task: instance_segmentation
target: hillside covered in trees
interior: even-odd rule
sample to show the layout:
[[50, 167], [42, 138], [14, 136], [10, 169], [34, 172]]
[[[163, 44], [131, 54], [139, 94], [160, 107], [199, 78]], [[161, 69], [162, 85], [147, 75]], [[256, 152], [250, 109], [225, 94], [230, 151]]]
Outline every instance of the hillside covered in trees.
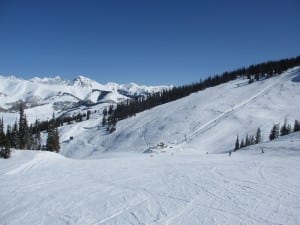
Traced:
[[104, 111], [103, 125], [107, 126], [109, 131], [112, 132], [115, 130], [115, 126], [118, 121], [122, 120], [135, 115], [135, 114], [154, 107], [160, 105], [185, 97], [193, 93], [231, 81], [236, 79], [239, 77], [243, 77], [247, 79], [249, 83], [262, 79], [266, 79], [280, 74], [285, 71], [296, 66], [300, 66], [300, 56], [292, 58], [279, 60], [277, 61], [270, 61], [258, 64], [251, 65], [247, 67], [243, 67], [229, 72], [225, 72], [219, 75], [210, 76], [202, 81], [197, 82], [190, 84], [176, 87], [156, 93], [150, 94], [147, 98], [142, 97], [132, 100], [128, 100], [124, 102], [119, 103], [116, 107], [112, 106], [107, 110]]

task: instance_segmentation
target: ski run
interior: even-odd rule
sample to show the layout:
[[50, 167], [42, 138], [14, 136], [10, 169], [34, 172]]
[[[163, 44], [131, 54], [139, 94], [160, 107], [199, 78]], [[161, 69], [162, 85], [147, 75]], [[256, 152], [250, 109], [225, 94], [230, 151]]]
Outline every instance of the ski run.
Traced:
[[[13, 151], [11, 160], [1, 160], [0, 167], [0, 218], [1, 224], [10, 225], [54, 225], [77, 224], [75, 225], [126, 224], [151, 224], [155, 225], [170, 224], [174, 225], [199, 224], [208, 224], [233, 225], [237, 224], [258, 225], [272, 225], [276, 224], [295, 225], [300, 224], [300, 148], [300, 133], [295, 133], [271, 142], [267, 142], [235, 152], [229, 157], [228, 153], [218, 154], [199, 154], [187, 151], [167, 152], [153, 155], [128, 153], [124, 154], [108, 155], [104, 158], [95, 160], [74, 160], [54, 153], [31, 151]], [[262, 147], [265, 153], [260, 153]]]

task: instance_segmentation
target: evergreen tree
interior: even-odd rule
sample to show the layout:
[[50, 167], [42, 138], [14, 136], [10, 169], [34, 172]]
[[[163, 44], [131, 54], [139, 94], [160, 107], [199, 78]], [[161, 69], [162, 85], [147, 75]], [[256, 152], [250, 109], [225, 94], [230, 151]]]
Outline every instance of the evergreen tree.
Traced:
[[10, 158], [11, 154], [11, 151], [8, 140], [6, 139], [4, 144], [5, 145], [1, 147], [0, 150], [0, 157], [5, 158], [3, 159], [7, 159]]
[[256, 73], [254, 79], [257, 81], [259, 81], [260, 76], [258, 75], [260, 74]]
[[19, 114], [20, 112], [19, 123], [19, 129], [18, 133], [19, 139], [19, 148], [22, 149], [30, 148], [30, 137], [29, 130], [27, 122], [26, 116], [24, 113], [24, 106], [22, 101], [20, 104], [20, 109]]
[[54, 140], [55, 142], [54, 141], [55, 146], [54, 151], [58, 153], [60, 150], [59, 136], [58, 129], [56, 126], [54, 129], [54, 133], [53, 131], [54, 135]]
[[246, 147], [245, 146], [244, 139], [241, 140], [240, 148]]
[[6, 159], [10, 158], [11, 152], [10, 148], [8, 147], [10, 146], [2, 146], [0, 149], [0, 157]]
[[236, 139], [234, 151], [238, 150], [240, 147], [239, 143], [239, 139], [238, 134]]
[[105, 127], [106, 125], [106, 117], [107, 116], [103, 115], [102, 122], [102, 126]]
[[276, 128], [275, 131], [275, 138], [278, 138], [280, 134], [280, 129], [279, 131], [280, 124], [276, 124], [275, 127]]
[[250, 145], [251, 144], [251, 140], [248, 135], [247, 133], [245, 141], [245, 147]]
[[251, 135], [250, 138], [250, 145], [254, 145], [256, 140], [255, 139], [253, 135]]
[[270, 133], [269, 138], [271, 140], [273, 140], [279, 137], [279, 124], [277, 124], [273, 126]]
[[77, 116], [77, 122], [82, 122], [83, 118], [83, 115], [79, 112]]
[[285, 119], [284, 123], [280, 130], [280, 136], [288, 135], [291, 131], [291, 127], [287, 124], [287, 120]]
[[106, 116], [107, 116], [108, 112], [106, 108], [104, 109], [103, 110], [103, 115]]
[[259, 127], [256, 132], [255, 140], [255, 144], [257, 144], [261, 142], [262, 140], [261, 134], [261, 130]]
[[28, 139], [27, 145], [27, 149], [35, 150], [35, 148], [33, 146], [34, 142], [33, 127], [31, 124], [28, 130], [29, 130], [27, 137], [28, 138], [27, 141]]
[[89, 120], [90, 118], [91, 111], [89, 109], [87, 112], [87, 118], [85, 119]]
[[55, 152], [59, 152], [60, 149], [59, 138], [58, 130], [56, 126], [55, 117], [53, 112], [53, 116], [52, 119], [49, 124], [48, 132], [47, 143], [47, 150], [50, 151]]
[[11, 148], [12, 136], [12, 130], [10, 125], [7, 126], [6, 135], [6, 139], [8, 142], [8, 144]]
[[300, 131], [300, 122], [297, 120], [295, 120], [293, 131], [294, 132]]
[[287, 132], [288, 134], [292, 133], [292, 127], [289, 123], [287, 126]]
[[19, 146], [19, 139], [18, 126], [16, 121], [15, 123], [12, 130], [11, 137], [11, 147], [14, 148], [18, 148]]
[[48, 152], [49, 151], [55, 151], [55, 146], [54, 133], [54, 129], [52, 124], [50, 122], [48, 130], [48, 134], [46, 144]]
[[112, 115], [112, 114], [114, 110], [114, 109], [113, 105], [110, 105], [109, 108], [108, 113], [107, 111], [108, 115]]
[[4, 126], [3, 119], [4, 118], [0, 119], [0, 147], [3, 147], [5, 144], [5, 139]]

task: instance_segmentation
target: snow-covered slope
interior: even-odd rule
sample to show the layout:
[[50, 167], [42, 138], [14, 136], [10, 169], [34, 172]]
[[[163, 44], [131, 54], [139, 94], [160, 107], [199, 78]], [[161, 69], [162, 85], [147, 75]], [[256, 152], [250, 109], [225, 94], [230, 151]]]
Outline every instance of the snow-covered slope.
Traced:
[[[9, 123], [14, 122], [18, 115], [13, 113], [18, 111], [17, 102], [21, 100], [25, 102], [29, 110], [25, 112], [32, 123], [36, 118], [43, 120], [50, 118], [53, 112], [60, 114], [76, 106], [80, 103], [105, 103], [114, 104], [136, 96], [145, 96], [151, 93], [156, 92], [169, 87], [167, 86], [142, 86], [132, 83], [125, 85], [121, 85], [114, 83], [101, 84], [84, 76], [79, 76], [72, 81], [63, 79], [59, 77], [49, 78], [43, 78], [35, 77], [29, 80], [25, 80], [12, 76], [0, 76], [0, 115], [8, 119]], [[42, 113], [32, 115], [32, 111], [38, 111]]]
[[[140, 87], [133, 84], [121, 85], [110, 83], [104, 86], [81, 76], [73, 81], [65, 81], [58, 77], [50, 79], [35, 78], [31, 81], [21, 80], [15, 77], [0, 77], [6, 82], [0, 83], [1, 93], [5, 93], [0, 96], [0, 102], [22, 98], [27, 94], [39, 100], [41, 105], [30, 108], [24, 112], [31, 123], [37, 118], [44, 120], [51, 118], [53, 107], [57, 107], [57, 112], [63, 113], [67, 112], [74, 113], [90, 109], [98, 112], [91, 116], [90, 120], [60, 128], [61, 151], [63, 155], [76, 158], [95, 157], [101, 157], [102, 152], [133, 151], [143, 152], [157, 147], [162, 141], [169, 149], [188, 148], [201, 152], [223, 152], [232, 149], [237, 135], [244, 138], [247, 133], [254, 134], [257, 128], [261, 127], [263, 138], [266, 140], [273, 125], [286, 119], [292, 124], [295, 119], [299, 119], [300, 103], [300, 68], [296, 67], [278, 76], [250, 84], [247, 80], [241, 78], [191, 95], [185, 98], [163, 105], [154, 108], [138, 114], [134, 117], [118, 122], [117, 129], [113, 134], [109, 134], [100, 126], [102, 119], [102, 109], [112, 103], [127, 98], [120, 90], [126, 90], [129, 95], [140, 94], [144, 91], [157, 91], [160, 87]], [[66, 104], [71, 104], [79, 101], [88, 101], [102, 103], [89, 108], [83, 106], [71, 111], [67, 107], [59, 111]], [[5, 124], [14, 122], [18, 116], [18, 113], [0, 113], [0, 117], [4, 117]], [[75, 137], [71, 142], [70, 136]]]
[[[91, 160], [79, 160], [69, 159], [55, 153], [31, 151], [14, 151], [11, 159], [7, 160], [0, 159], [0, 224], [11, 225], [54, 225], [83, 225], [100, 225], [104, 224], [125, 225], [129, 224], [166, 225], [208, 224], [213, 225], [238, 225], [242, 224], [253, 225], [273, 225], [277, 224], [292, 225], [300, 224], [300, 147], [300, 133], [296, 133], [272, 142], [262, 143], [234, 153], [230, 157], [226, 154], [200, 154], [184, 148], [177, 151], [154, 155], [144, 154], [119, 154], [112, 158], [107, 153], [106, 158]], [[84, 146], [76, 146], [80, 149], [84, 152]], [[263, 146], [265, 153], [260, 154]]]
[[[299, 120], [300, 102], [300, 68], [294, 68], [278, 76], [250, 84], [245, 79], [240, 79], [198, 92], [187, 97], [152, 109], [138, 114], [134, 117], [118, 122], [116, 131], [109, 135], [98, 126], [101, 122], [101, 118], [61, 128], [62, 153], [67, 156], [79, 158], [101, 156], [101, 152], [120, 151], [134, 151], [143, 152], [149, 148], [153, 148], [162, 142], [170, 148], [189, 148], [201, 152], [220, 152], [227, 151], [233, 148], [237, 133], [241, 137], [245, 137], [247, 133], [254, 134], [257, 128], [261, 127], [263, 138], [266, 140], [273, 125], [286, 119], [292, 124], [295, 119]], [[71, 142], [67, 141], [71, 135], [75, 138]]]
[[[272, 78], [248, 84], [247, 80], [240, 79], [202, 91], [181, 99], [138, 114], [134, 117], [118, 122], [116, 131], [110, 135], [101, 124], [102, 116], [101, 111], [93, 114], [90, 120], [64, 126], [59, 128], [62, 155], [43, 151], [27, 151], [13, 150], [11, 160], [0, 159], [0, 224], [13, 225], [49, 225], [80, 224], [92, 225], [109, 224], [120, 225], [133, 224], [162, 225], [209, 224], [236, 225], [240, 224], [255, 225], [271, 225], [278, 224], [293, 225], [300, 224], [300, 163], [300, 133], [294, 133], [271, 142], [267, 141], [232, 153], [231, 158], [227, 152], [233, 148], [236, 136], [244, 137], [246, 133], [253, 134], [259, 126], [266, 141], [272, 125], [287, 119], [290, 123], [299, 118], [300, 102], [300, 68], [298, 67]], [[28, 86], [32, 88], [31, 97], [39, 94], [41, 102], [48, 100], [47, 104], [26, 109], [27, 116], [47, 116], [52, 109], [50, 102], [58, 102], [60, 98], [95, 101], [100, 91], [105, 103], [93, 106], [94, 111], [108, 105], [109, 100], [116, 99], [125, 93], [111, 91], [117, 89], [116, 84], [108, 83], [109, 91], [104, 91], [94, 87], [94, 83], [81, 78], [75, 82], [64, 81], [59, 78], [19, 82], [19, 78], [11, 77], [1, 84], [8, 93], [1, 92], [0, 98], [11, 99], [26, 95]], [[60, 86], [68, 90], [68, 94], [54, 95], [44, 98], [48, 93], [60, 91]], [[5, 114], [4, 122], [11, 120], [15, 113]], [[86, 110], [83, 105], [75, 109], [79, 111]], [[145, 151], [151, 154], [138, 154]], [[132, 84], [133, 91], [138, 89]]]

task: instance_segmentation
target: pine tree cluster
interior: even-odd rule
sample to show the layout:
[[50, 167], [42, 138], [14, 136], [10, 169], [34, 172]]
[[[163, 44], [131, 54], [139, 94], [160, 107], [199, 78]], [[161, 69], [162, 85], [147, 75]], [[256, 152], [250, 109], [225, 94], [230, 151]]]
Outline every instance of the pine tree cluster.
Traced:
[[262, 142], [261, 130], [262, 129], [258, 128], [255, 135], [248, 135], [247, 133], [246, 137], [241, 140], [241, 142], [239, 141], [239, 137], [237, 134], [234, 151], [236, 151], [241, 148], [242, 148]]
[[245, 67], [229, 72], [225, 72], [220, 75], [211, 76], [202, 81], [197, 82], [192, 84], [180, 86], [176, 87], [156, 93], [149, 94], [147, 97], [136, 97], [135, 99], [124, 102], [119, 103], [116, 107], [111, 106], [107, 111], [107, 115], [104, 115], [103, 122], [102, 124], [105, 124], [110, 131], [114, 131], [117, 122], [119, 121], [135, 115], [135, 114], [152, 108], [156, 106], [170, 102], [187, 96], [193, 93], [203, 90], [207, 88], [216, 86], [223, 83], [236, 79], [238, 77], [244, 77], [248, 79], [250, 84], [256, 80], [260, 80], [261, 77], [268, 78], [280, 74], [290, 68], [300, 65], [300, 56], [296, 57], [277, 61], [270, 61], [263, 63], [252, 65], [246, 68]]
[[[63, 115], [57, 118], [55, 118], [54, 125], [55, 127], [59, 127], [64, 125], [66, 124], [70, 124], [84, 121], [85, 120], [89, 120], [92, 113], [90, 110], [87, 110], [87, 112], [81, 113], [79, 112], [71, 116]], [[44, 131], [48, 131], [49, 126], [53, 126], [51, 119], [50, 121], [39, 121], [38, 128], [40, 131], [40, 132]], [[36, 127], [36, 123], [33, 127], [35, 129]], [[97, 112], [96, 110], [95, 113]]]
[[273, 140], [279, 137], [280, 136], [284, 136], [289, 134], [293, 132], [297, 132], [300, 131], [300, 122], [297, 120], [295, 120], [293, 130], [291, 124], [288, 124], [286, 118], [282, 126], [281, 125], [281, 128], [279, 124], [274, 125], [271, 130], [269, 137], [269, 140]]
[[[279, 137], [280, 136], [284, 136], [289, 134], [293, 132], [297, 132], [300, 131], [300, 122], [297, 120], [295, 120], [293, 128], [292, 130], [292, 126], [289, 124], [288, 124], [287, 120], [285, 120], [283, 125], [280, 128], [280, 124], [274, 124], [270, 132], [269, 139], [269, 140], [273, 140]], [[239, 139], [239, 135], [237, 135], [237, 136], [234, 147], [234, 151], [236, 151], [241, 148], [260, 143], [262, 140], [261, 130], [262, 129], [258, 128], [255, 135], [249, 135], [247, 134], [245, 138], [240, 141]]]
[[43, 128], [40, 122], [37, 119], [34, 124], [29, 126], [24, 111], [24, 105], [21, 101], [19, 111], [19, 118], [18, 122], [16, 121], [12, 127], [9, 124], [7, 127], [6, 132], [4, 132], [4, 126], [3, 117], [0, 121], [0, 157], [9, 158], [11, 152], [11, 148], [19, 149], [36, 150], [46, 150], [50, 151], [59, 152], [60, 147], [59, 144], [59, 137], [57, 127], [57, 123], [54, 116], [50, 121], [43, 124], [47, 124], [47, 133], [48, 131], [47, 145], [42, 147], [41, 138], [41, 129]]
[[[62, 116], [58, 118], [55, 118], [53, 113], [53, 118], [48, 121], [40, 121], [36, 120], [34, 124], [29, 126], [24, 111], [24, 103], [20, 101], [19, 114], [19, 120], [15, 122], [13, 126], [8, 125], [5, 133], [3, 119], [0, 120], [0, 158], [1, 157], [5, 158], [1, 152], [5, 152], [4, 148], [8, 149], [13, 148], [17, 149], [40, 150], [44, 150], [56, 152], [59, 152], [60, 147], [59, 142], [58, 127], [66, 124], [70, 124], [80, 122], [84, 120], [89, 120], [92, 113], [89, 109], [83, 113], [78, 113], [71, 116]], [[47, 135], [46, 145], [42, 145], [41, 140], [41, 132], [47, 132], [48, 136]], [[10, 155], [10, 149], [8, 154], [3, 154], [6, 155]]]

